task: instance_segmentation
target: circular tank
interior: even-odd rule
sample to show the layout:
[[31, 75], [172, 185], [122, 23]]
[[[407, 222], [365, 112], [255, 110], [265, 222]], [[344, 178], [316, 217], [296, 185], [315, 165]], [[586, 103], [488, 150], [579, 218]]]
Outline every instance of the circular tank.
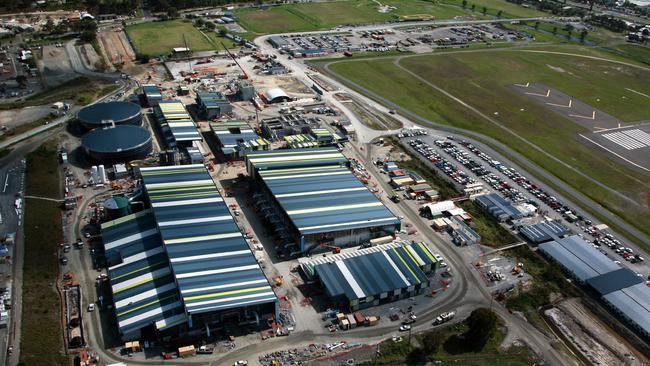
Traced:
[[108, 199], [104, 202], [104, 207], [106, 211], [107, 216], [109, 220], [113, 220], [127, 215], [130, 213], [130, 207], [128, 199], [125, 197], [119, 196], [115, 196]]
[[152, 150], [152, 139], [148, 130], [141, 127], [130, 125], [121, 125], [113, 127], [98, 128], [88, 132], [81, 138], [81, 145], [89, 160], [96, 163], [107, 163], [125, 162], [145, 158]]
[[125, 101], [112, 101], [110, 102], [98, 103], [82, 108], [78, 113], [77, 118], [83, 126], [89, 129], [93, 129], [101, 126], [107, 124], [107, 121], [112, 121], [116, 125], [122, 125], [126, 124], [133, 125], [141, 125], [142, 118], [140, 106], [134, 103]]

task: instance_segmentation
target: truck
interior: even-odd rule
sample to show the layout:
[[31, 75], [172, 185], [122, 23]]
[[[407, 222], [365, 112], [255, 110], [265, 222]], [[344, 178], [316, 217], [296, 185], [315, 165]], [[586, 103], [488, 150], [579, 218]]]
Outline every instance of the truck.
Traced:
[[398, 203], [399, 203], [401, 199], [400, 198], [398, 194], [394, 191], [393, 191], [390, 198], [393, 202]]
[[441, 314], [433, 321], [433, 325], [439, 325], [449, 321], [450, 320], [455, 316], [455, 312], [453, 311], [449, 311], [451, 312], [446, 312]]
[[197, 355], [198, 354], [213, 354], [214, 350], [214, 348], [203, 345], [196, 350]]

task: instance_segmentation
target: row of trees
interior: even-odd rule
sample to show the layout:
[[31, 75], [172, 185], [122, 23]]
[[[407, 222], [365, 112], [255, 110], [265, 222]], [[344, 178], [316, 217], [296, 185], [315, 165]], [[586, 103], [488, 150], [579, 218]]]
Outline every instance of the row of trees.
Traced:
[[588, 20], [588, 22], [594, 25], [601, 26], [609, 30], [616, 32], [622, 32], [627, 30], [627, 24], [622, 20], [611, 16], [603, 15], [592, 15]]
[[93, 20], [83, 20], [70, 22], [66, 20], [62, 21], [55, 25], [52, 19], [48, 19], [42, 29], [44, 33], [51, 35], [61, 35], [70, 32], [78, 33], [81, 40], [85, 42], [92, 42], [96, 40], [96, 35], [98, 27], [96, 22]]
[[[46, 4], [44, 8], [60, 9], [60, 8], [73, 10], [76, 9], [84, 9], [93, 14], [101, 14], [112, 13], [125, 15], [129, 15], [136, 11], [139, 5], [139, 0], [67, 0], [64, 4], [53, 3], [52, 5]], [[32, 6], [34, 0], [8, 0], [3, 2], [0, 1], [1, 6], [6, 10], [10, 12], [29, 11], [35, 10]]]

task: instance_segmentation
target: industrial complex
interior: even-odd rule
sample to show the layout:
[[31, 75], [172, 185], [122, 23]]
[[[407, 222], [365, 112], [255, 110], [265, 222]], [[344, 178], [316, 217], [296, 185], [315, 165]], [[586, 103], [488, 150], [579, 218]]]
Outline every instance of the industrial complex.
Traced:
[[[526, 39], [526, 47], [535, 45], [527, 32], [548, 33], [550, 24], [563, 24], [564, 13], [545, 21], [532, 6], [506, 5], [536, 16], [527, 18], [454, 4], [444, 4], [444, 10], [458, 14], [450, 25], [433, 20], [441, 5], [407, 1], [355, 4], [355, 11], [372, 13], [365, 25], [310, 24], [321, 15], [297, 16], [310, 7], [350, 6], [349, 1], [242, 5], [215, 10], [211, 7], [170, 11], [165, 21], [149, 22], [160, 14], [148, 11], [135, 23], [120, 14], [105, 15], [92, 31], [104, 55], [91, 45], [65, 40], [37, 53], [39, 62], [63, 54], [84, 56], [67, 63], [83, 78], [101, 80], [109, 94], [82, 106], [68, 99], [24, 112], [49, 116], [34, 135], [16, 136], [0, 131], [0, 143], [21, 138], [28, 147], [2, 147], [0, 161], [12, 161], [11, 169], [0, 165], [4, 183], [0, 224], [0, 286], [0, 337], [9, 345], [39, 333], [7, 320], [13, 288], [37, 278], [61, 295], [61, 310], [50, 301], [35, 305], [41, 320], [62, 323], [63, 346], [42, 351], [74, 357], [75, 365], [140, 366], [150, 364], [262, 366], [456, 363], [643, 366], [650, 363], [650, 272], [643, 246], [601, 214], [569, 200], [578, 197], [531, 161], [513, 159], [489, 140], [455, 127], [441, 128], [392, 103], [400, 102], [340, 76], [329, 64], [366, 62], [366, 53], [395, 51], [381, 67], [402, 73], [421, 59], [415, 53]], [[277, 34], [249, 27], [269, 17], [265, 27], [279, 27], [278, 14], [313, 25], [313, 32]], [[57, 270], [22, 273], [19, 264], [35, 255], [34, 247], [20, 246], [37, 237], [41, 267]], [[539, 82], [509, 85], [535, 99], [557, 101], [554, 88], [538, 95]], [[25, 215], [36, 203], [56, 214], [56, 235], [47, 232], [42, 217]], [[474, 117], [491, 121], [490, 128], [507, 118], [496, 102], [494, 111]], [[580, 77], [568, 64], [549, 65], [554, 77]], [[20, 292], [23, 319], [35, 300], [33, 288]], [[396, 98], [412, 98], [404, 83], [395, 81]], [[48, 169], [34, 174], [34, 161], [48, 161]], [[502, 51], [533, 59], [541, 52]], [[90, 13], [65, 22], [95, 22]], [[479, 343], [476, 324], [489, 329]], [[327, 55], [336, 56], [315, 63], [304, 60]], [[410, 6], [428, 13], [409, 16]], [[92, 63], [106, 65], [107, 72], [92, 69]], [[48, 132], [57, 143], [41, 144]], [[568, 110], [576, 105], [547, 103]], [[636, 99], [648, 91], [630, 91]], [[13, 101], [30, 105], [31, 99]]]

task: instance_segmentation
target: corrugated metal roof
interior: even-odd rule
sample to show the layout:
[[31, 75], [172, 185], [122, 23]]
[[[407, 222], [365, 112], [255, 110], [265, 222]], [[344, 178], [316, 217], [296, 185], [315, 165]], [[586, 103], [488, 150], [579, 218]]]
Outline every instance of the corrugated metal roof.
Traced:
[[201, 140], [201, 136], [196, 125], [182, 103], [175, 100], [168, 100], [159, 102], [158, 106], [154, 107], [154, 113], [168, 142], [174, 147], [177, 142], [186, 141], [194, 141]]
[[611, 305], [626, 316], [636, 327], [641, 329], [645, 332], [646, 336], [650, 336], [650, 289], [644, 282], [621, 290], [612, 292], [602, 297]]
[[521, 212], [502, 197], [494, 192], [489, 194], [483, 195], [477, 197], [476, 200], [477, 203], [495, 217], [502, 219], [500, 220], [513, 219], [519, 218], [522, 216]]
[[263, 171], [257, 172], [302, 235], [352, 229], [356, 228], [399, 224], [399, 219], [392, 214], [351, 172], [348, 167], [335, 166], [320, 166], [308, 168], [299, 168]]
[[290, 149], [282, 150], [253, 152], [247, 153], [247, 163], [249, 172], [256, 171], [293, 168], [337, 165], [344, 166], [350, 165], [348, 159], [334, 147], [325, 147], [324, 148], [302, 149]]
[[275, 295], [249, 247], [215, 186], [205, 166], [195, 165], [141, 168], [141, 173], [168, 256], [186, 308], [189, 313], [198, 313], [276, 301]]
[[223, 148], [228, 149], [253, 149], [264, 148], [271, 144], [269, 141], [258, 136], [255, 132], [245, 121], [239, 120], [224, 120], [226, 121], [210, 122], [210, 126], [214, 134], [221, 144]]
[[379, 251], [367, 251], [360, 255], [346, 256], [345, 253], [337, 255], [335, 259], [314, 265], [314, 272], [321, 280], [330, 297], [344, 295], [350, 300], [360, 299], [371, 296], [376, 297], [383, 293], [388, 293], [397, 290], [404, 290], [423, 283], [428, 283], [428, 279], [421, 267], [435, 263], [435, 259], [424, 243], [415, 243], [402, 246], [392, 246], [386, 247]]
[[551, 257], [581, 281], [585, 281], [596, 276], [619, 269], [620, 267], [577, 235], [575, 235], [539, 245], [539, 249]]
[[547, 221], [532, 225], [525, 226], [519, 229], [520, 233], [524, 238], [533, 243], [540, 243], [556, 239], [562, 236], [567, 235], [570, 231], [557, 220], [553, 221]]
[[643, 279], [637, 276], [634, 272], [627, 268], [619, 268], [619, 269], [596, 276], [587, 280], [588, 284], [601, 295], [603, 295], [635, 285], [644, 281]]
[[161, 238], [156, 229], [156, 225], [152, 212], [148, 210], [102, 224], [102, 235], [110, 263], [118, 263], [109, 267], [108, 273], [113, 295], [118, 326], [120, 334], [127, 334], [153, 324], [160, 329], [187, 321], [178, 289], [174, 281], [168, 258], [163, 246]]

